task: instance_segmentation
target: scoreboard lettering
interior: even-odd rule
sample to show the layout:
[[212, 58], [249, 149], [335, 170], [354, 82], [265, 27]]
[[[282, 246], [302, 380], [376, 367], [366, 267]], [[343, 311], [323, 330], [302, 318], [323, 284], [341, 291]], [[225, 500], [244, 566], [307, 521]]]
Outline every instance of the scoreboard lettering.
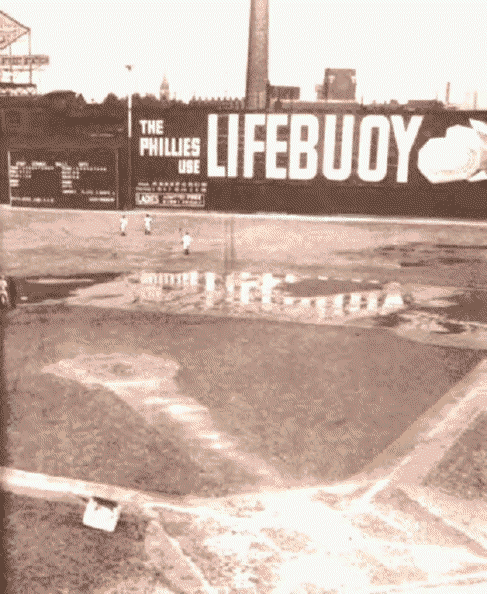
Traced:
[[70, 151], [58, 151], [46, 149], [21, 149], [9, 152], [9, 179], [10, 201], [12, 205], [27, 206], [48, 206], [68, 208], [99, 208], [108, 209], [117, 208], [116, 152], [100, 150]]

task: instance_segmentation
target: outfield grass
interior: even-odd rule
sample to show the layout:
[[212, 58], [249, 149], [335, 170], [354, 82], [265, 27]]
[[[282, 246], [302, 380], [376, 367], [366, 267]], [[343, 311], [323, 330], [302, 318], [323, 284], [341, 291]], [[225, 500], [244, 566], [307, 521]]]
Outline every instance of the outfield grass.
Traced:
[[[225, 254], [230, 258], [231, 246], [229, 227], [225, 228], [225, 217], [205, 214], [194, 214], [154, 212], [153, 235], [143, 235], [143, 212], [129, 212], [128, 236], [122, 238], [119, 233], [119, 213], [103, 212], [71, 212], [2, 208], [0, 212], [3, 238], [3, 269], [15, 276], [58, 274], [71, 274], [83, 272], [126, 272], [146, 268], [223, 270]], [[310, 220], [305, 221], [234, 217], [233, 237], [234, 267], [260, 270], [287, 271], [308, 269], [317, 274], [344, 269], [371, 274], [383, 280], [396, 280], [456, 285], [458, 278], [479, 277], [487, 282], [487, 251], [483, 250], [479, 257], [472, 249], [460, 265], [450, 265], [400, 268], [399, 263], [405, 254], [380, 251], [385, 247], [413, 246], [414, 250], [424, 248], [434, 254], [438, 244], [448, 245], [487, 246], [486, 227], [467, 227], [447, 225], [424, 225], [373, 223], [326, 223]], [[191, 256], [182, 258], [179, 229], [189, 230], [194, 239]], [[417, 256], [423, 260], [424, 252]]]
[[486, 353], [430, 346], [404, 340], [384, 330], [360, 329], [189, 316], [173, 316], [156, 313], [40, 305], [27, 307], [11, 312], [6, 330], [6, 372], [10, 412], [7, 423], [8, 466], [27, 470], [173, 494], [223, 495], [237, 491], [254, 480], [228, 462], [213, 470], [196, 465], [185, 452], [184, 440], [174, 435], [161, 436], [109, 390], [88, 387], [40, 372], [43, 366], [84, 353], [146, 353], [175, 360], [182, 366], [177, 378], [180, 392], [207, 406], [219, 429], [238, 438], [242, 451], [255, 453], [287, 475], [304, 482], [324, 482], [344, 479], [359, 471], [472, 368]]

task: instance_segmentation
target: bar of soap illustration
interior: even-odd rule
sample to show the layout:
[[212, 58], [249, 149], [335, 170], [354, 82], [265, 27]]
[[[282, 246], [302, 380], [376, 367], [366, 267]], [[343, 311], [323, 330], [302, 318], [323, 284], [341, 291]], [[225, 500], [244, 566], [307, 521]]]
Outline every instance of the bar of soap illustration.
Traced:
[[487, 180], [487, 123], [470, 119], [471, 127], [458, 125], [448, 128], [445, 138], [433, 138], [427, 141], [418, 154], [418, 170], [432, 183], [443, 183], [461, 181], [478, 181]]

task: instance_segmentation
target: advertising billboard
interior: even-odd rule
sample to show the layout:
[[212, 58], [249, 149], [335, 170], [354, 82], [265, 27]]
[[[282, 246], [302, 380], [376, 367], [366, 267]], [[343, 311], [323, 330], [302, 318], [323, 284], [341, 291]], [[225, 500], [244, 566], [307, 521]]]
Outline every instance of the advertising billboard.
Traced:
[[134, 133], [135, 143], [132, 148], [133, 171], [135, 194], [135, 205], [139, 207], [193, 208], [200, 209], [205, 208], [208, 185], [206, 167], [206, 119], [200, 111], [165, 111], [154, 116], [152, 112], [147, 113], [137, 112], [134, 122]]
[[27, 70], [31, 68], [35, 69], [40, 67], [49, 65], [49, 56], [45, 55], [0, 55], [0, 68], [3, 69], [13, 68], [14, 69]]
[[116, 151], [98, 149], [82, 150], [19, 149], [10, 151], [8, 156], [10, 203], [14, 206], [29, 206], [92, 209], [115, 209], [117, 205], [117, 155]]
[[468, 211], [477, 217], [480, 213], [479, 197], [487, 193], [487, 112], [456, 112], [444, 110], [372, 109], [355, 109], [310, 113], [213, 113], [202, 110], [169, 110], [156, 116], [137, 117], [135, 124], [133, 152], [136, 207], [201, 208], [219, 210], [272, 208], [274, 212], [308, 211], [359, 212], [420, 213], [426, 196], [432, 212], [447, 214], [447, 202], [459, 217]]
[[0, 10], [0, 51], [6, 48], [22, 36], [30, 31], [29, 28], [21, 24], [5, 13]]

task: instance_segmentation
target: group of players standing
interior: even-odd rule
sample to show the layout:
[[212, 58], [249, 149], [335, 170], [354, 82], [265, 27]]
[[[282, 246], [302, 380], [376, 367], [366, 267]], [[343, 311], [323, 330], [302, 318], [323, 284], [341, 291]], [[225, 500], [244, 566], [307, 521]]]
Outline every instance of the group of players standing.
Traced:
[[[186, 231], [182, 237], [181, 241], [183, 248], [183, 252], [185, 255], [189, 255], [189, 251], [192, 239], [188, 231]], [[144, 218], [144, 231], [145, 235], [150, 235], [152, 228], [152, 222], [153, 220], [151, 215], [147, 213]], [[128, 219], [126, 214], [123, 214], [120, 220], [120, 228], [121, 236], [127, 236]], [[181, 235], [181, 229], [179, 229]]]

